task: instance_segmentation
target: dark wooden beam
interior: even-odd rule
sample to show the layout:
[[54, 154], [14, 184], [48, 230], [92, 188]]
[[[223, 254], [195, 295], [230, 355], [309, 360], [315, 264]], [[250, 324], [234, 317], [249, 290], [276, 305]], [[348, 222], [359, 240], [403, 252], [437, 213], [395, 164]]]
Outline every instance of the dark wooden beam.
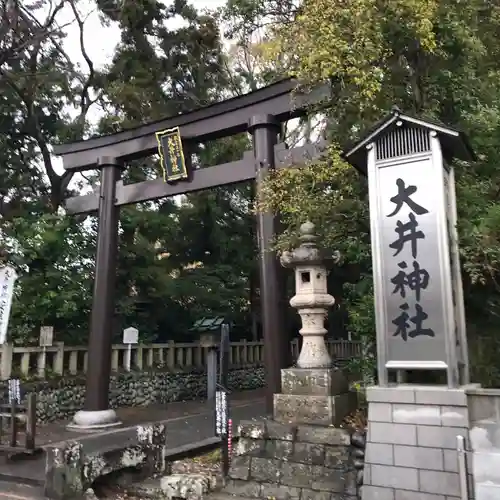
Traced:
[[291, 79], [281, 81], [253, 92], [187, 113], [113, 134], [68, 144], [54, 146], [54, 153], [62, 157], [65, 170], [81, 171], [93, 168], [98, 158], [104, 156], [113, 156], [125, 162], [148, 156], [157, 152], [156, 132], [179, 126], [182, 139], [186, 141], [194, 140], [202, 142], [228, 136], [247, 131], [249, 117], [270, 112], [281, 122], [300, 116], [305, 115], [310, 105], [320, 102], [329, 95], [330, 90], [327, 85], [319, 86], [307, 94], [293, 93], [298, 83]]
[[[219, 186], [232, 184], [249, 180], [255, 178], [255, 163], [251, 152], [247, 152], [241, 160], [210, 167], [194, 170], [190, 181], [179, 182], [174, 184], [169, 184], [160, 179], [151, 180], [125, 185], [121, 182], [117, 183], [115, 204], [119, 206], [179, 195]], [[68, 198], [65, 204], [68, 214], [79, 214], [97, 211], [99, 200], [98, 195], [92, 193], [87, 195]]]
[[[127, 185], [123, 185], [121, 181], [116, 185], [116, 205], [119, 206], [136, 203], [188, 193], [225, 185], [234, 184], [247, 181], [255, 178], [255, 162], [252, 151], [247, 151], [241, 160], [202, 169], [194, 170], [190, 181], [173, 184], [166, 183], [161, 179], [150, 180]], [[319, 157], [323, 153], [327, 142], [321, 142], [317, 144], [308, 144], [304, 146], [286, 150], [286, 145], [282, 143], [275, 146], [275, 159], [277, 168], [285, 168], [294, 165], [299, 165]], [[79, 214], [97, 211], [99, 199], [97, 193], [90, 194], [66, 199], [66, 209], [69, 214]]]

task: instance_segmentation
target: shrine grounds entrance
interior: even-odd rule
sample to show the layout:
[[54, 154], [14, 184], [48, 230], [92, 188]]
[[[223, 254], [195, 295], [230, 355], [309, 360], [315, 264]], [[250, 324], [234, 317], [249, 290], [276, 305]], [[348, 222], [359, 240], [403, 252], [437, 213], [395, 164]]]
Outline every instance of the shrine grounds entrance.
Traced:
[[[100, 172], [100, 192], [66, 199], [66, 207], [68, 214], [83, 214], [97, 211], [99, 220], [95, 275], [88, 354], [93, 366], [87, 375], [85, 407], [75, 415], [72, 425], [76, 428], [102, 428], [119, 424], [116, 414], [109, 406], [109, 382], [111, 369], [112, 321], [115, 305], [115, 275], [118, 240], [119, 211], [121, 206], [254, 180], [258, 197], [267, 174], [274, 169], [300, 164], [321, 154], [322, 145], [308, 145], [291, 149], [278, 141], [283, 122], [305, 115], [311, 105], [319, 101], [328, 91], [327, 87], [318, 87], [307, 95], [295, 92], [297, 82], [287, 79], [253, 92], [187, 113], [113, 134], [68, 144], [54, 146], [55, 155], [61, 156], [65, 170], [76, 172], [99, 168]], [[256, 217], [259, 252], [259, 263], [263, 336], [265, 345], [266, 391], [266, 409], [271, 414], [273, 405], [273, 394], [280, 392], [281, 369], [285, 367], [289, 348], [284, 319], [283, 299], [279, 276], [280, 268], [275, 254], [271, 249], [276, 229], [275, 215], [271, 213], [258, 213]], [[196, 170], [191, 168], [191, 156], [195, 146], [200, 143], [235, 135], [244, 132], [251, 133], [253, 141], [253, 151], [246, 152], [240, 160]], [[159, 149], [165, 178], [124, 185], [120, 177], [128, 162], [155, 154]]]

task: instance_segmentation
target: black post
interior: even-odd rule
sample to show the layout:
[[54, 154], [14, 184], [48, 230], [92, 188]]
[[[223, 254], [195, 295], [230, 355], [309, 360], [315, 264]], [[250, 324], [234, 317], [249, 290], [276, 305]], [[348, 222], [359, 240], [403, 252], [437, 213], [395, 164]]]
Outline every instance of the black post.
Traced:
[[[274, 214], [257, 212], [257, 235], [260, 257], [259, 267], [260, 271], [260, 297], [262, 317], [262, 325], [264, 342], [266, 380], [266, 412], [271, 415], [273, 411], [273, 395], [281, 392], [281, 369], [286, 367], [287, 352], [290, 349], [285, 329], [280, 281], [280, 266], [275, 252], [271, 250], [276, 230], [276, 222]], [[253, 136], [253, 145], [256, 164], [256, 196], [260, 196], [264, 179], [275, 166], [274, 147], [276, 145], [281, 126], [273, 115], [259, 115], [253, 117], [249, 123], [249, 130]]]
[[93, 299], [91, 322], [88, 351], [88, 368], [86, 382], [85, 411], [100, 411], [109, 409], [109, 382], [111, 371], [111, 359], [114, 309], [115, 305], [115, 283], [118, 236], [119, 209], [115, 204], [115, 196], [116, 184], [121, 174], [121, 166], [115, 157], [101, 157], [98, 162], [98, 166], [101, 170], [101, 178], [99, 208], [98, 214], [99, 218]]

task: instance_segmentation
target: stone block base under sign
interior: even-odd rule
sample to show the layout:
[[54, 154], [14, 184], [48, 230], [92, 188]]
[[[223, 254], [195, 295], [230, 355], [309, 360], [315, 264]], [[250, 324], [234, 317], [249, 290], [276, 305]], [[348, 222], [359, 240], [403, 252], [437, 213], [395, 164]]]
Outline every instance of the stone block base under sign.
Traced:
[[[383, 499], [454, 500], [462, 497], [458, 467], [457, 436], [464, 436], [467, 443], [469, 439], [469, 414], [465, 387], [454, 389], [438, 386], [401, 385], [393, 387], [371, 387], [367, 389], [368, 413], [368, 426], [362, 495], [362, 500]], [[473, 498], [473, 488], [469, 469], [469, 499]]]

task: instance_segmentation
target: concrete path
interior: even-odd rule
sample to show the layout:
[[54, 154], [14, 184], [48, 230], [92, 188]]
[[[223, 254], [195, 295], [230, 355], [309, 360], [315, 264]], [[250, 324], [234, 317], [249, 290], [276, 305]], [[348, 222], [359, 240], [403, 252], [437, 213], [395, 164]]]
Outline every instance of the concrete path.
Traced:
[[[41, 454], [38, 458], [9, 463], [0, 463], [0, 500], [7, 498], [14, 500], [43, 498], [40, 494], [40, 487], [44, 484], [45, 464], [45, 456]], [[154, 421], [163, 421], [167, 427], [167, 448], [170, 449], [182, 447], [206, 440], [214, 436], [215, 432], [214, 412], [207, 403], [198, 403], [196, 413], [191, 415], [185, 414], [172, 418], [155, 420], [150, 418], [141, 422], [135, 422], [131, 425]], [[235, 431], [240, 420], [261, 417], [266, 413], [263, 399], [247, 399], [240, 397], [233, 402], [231, 414]], [[88, 436], [84, 441], [84, 447], [88, 453], [112, 447], [116, 440], [118, 433], [122, 444], [124, 428], [115, 431], [111, 431]], [[46, 445], [63, 440], [77, 437], [76, 433], [71, 433], [66, 437], [68, 431], [64, 430], [64, 439], [56, 439], [55, 433], [46, 441]], [[60, 437], [61, 433], [56, 434]]]

